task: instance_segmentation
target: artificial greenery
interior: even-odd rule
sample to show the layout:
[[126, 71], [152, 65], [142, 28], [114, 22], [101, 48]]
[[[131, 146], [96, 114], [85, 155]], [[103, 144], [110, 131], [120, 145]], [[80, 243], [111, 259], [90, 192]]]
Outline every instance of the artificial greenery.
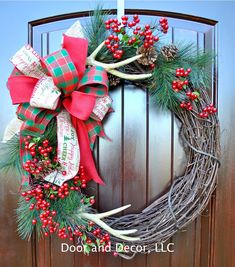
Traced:
[[[90, 19], [88, 23], [87, 21], [86, 27], [83, 28], [83, 30], [85, 37], [88, 41], [89, 44], [88, 49], [88, 54], [91, 54], [98, 46], [100, 44], [106, 39], [108, 34], [105, 27], [105, 22], [109, 14], [111, 12], [102, 10], [102, 6], [98, 6], [90, 15]], [[106, 62], [112, 61], [112, 57], [107, 51], [107, 49], [103, 48], [97, 56], [97, 59], [103, 61], [105, 58]]]
[[210, 85], [210, 67], [213, 60], [213, 56], [211, 52], [198, 51], [196, 47], [192, 44], [187, 44], [183, 45], [177, 45], [179, 51], [174, 59], [168, 60], [159, 52], [158, 58], [156, 62], [156, 66], [153, 72], [153, 76], [150, 80], [150, 93], [156, 103], [163, 109], [168, 109], [172, 111], [176, 111], [179, 107], [179, 103], [184, 100], [184, 96], [180, 93], [172, 90], [172, 81], [176, 79], [175, 72], [177, 68], [183, 68], [185, 69], [190, 68], [192, 69], [189, 80], [192, 87], [197, 90], [200, 90], [200, 88], [208, 88]]
[[[141, 87], [148, 88], [151, 95], [155, 102], [163, 109], [169, 109], [175, 112], [179, 107], [179, 103], [184, 100], [184, 95], [183, 95], [172, 90], [172, 82], [175, 78], [175, 70], [178, 68], [182, 68], [186, 69], [191, 67], [192, 71], [190, 74], [190, 82], [193, 88], [198, 89], [201, 87], [208, 88], [211, 82], [211, 71], [210, 67], [212, 63], [213, 57], [212, 53], [198, 50], [193, 44], [176, 44], [178, 50], [176, 57], [171, 60], [167, 60], [160, 52], [161, 46], [161, 37], [159, 34], [160, 41], [155, 44], [155, 47], [159, 54], [153, 72], [152, 70], [153, 75], [151, 79], [135, 82], [136, 85]], [[103, 11], [102, 7], [98, 7], [92, 14], [90, 21], [84, 29], [85, 35], [89, 42], [89, 54], [93, 52], [101, 42], [102, 42], [108, 37], [108, 32], [105, 27], [105, 22], [110, 14], [108, 11]], [[138, 44], [134, 47], [127, 44], [128, 39], [128, 35], [120, 35], [122, 45], [122, 49], [124, 52], [122, 60], [135, 56]], [[128, 73], [136, 73], [134, 74], [151, 72], [151, 70], [136, 62], [126, 66], [119, 69]], [[113, 59], [111, 53], [104, 47], [97, 56], [97, 60], [104, 62], [113, 62], [117, 59]], [[151, 23], [151, 29], [153, 32], [157, 29], [158, 21], [157, 21]]]
[[[50, 203], [50, 210], [56, 210], [57, 213], [54, 219], [59, 225], [59, 229], [64, 228], [71, 227], [74, 231], [76, 226], [84, 226], [85, 230], [87, 227], [87, 221], [81, 218], [79, 215], [82, 212], [88, 212], [90, 208], [89, 198], [88, 198], [80, 192], [74, 191], [70, 191], [70, 194], [66, 198], [62, 199], [48, 200], [50, 199], [46, 198]], [[22, 239], [30, 239], [35, 228], [39, 238], [47, 231], [42, 228], [42, 223], [39, 216], [44, 211], [35, 209], [31, 210], [30, 209], [31, 204], [36, 204], [35, 198], [31, 198], [29, 201], [25, 201], [24, 197], [20, 196], [18, 203], [18, 207], [16, 211], [17, 217], [18, 226], [17, 230]], [[37, 220], [37, 224], [33, 226], [32, 222], [33, 218]], [[23, 192], [24, 191], [30, 188], [23, 188]]]
[[20, 158], [20, 148], [19, 137], [16, 133], [11, 139], [6, 142], [1, 142], [0, 145], [0, 159], [1, 157], [0, 164], [0, 171], [3, 175], [2, 174], [3, 177], [7, 174], [11, 173], [15, 175], [15, 176], [20, 182], [22, 173], [22, 168]]

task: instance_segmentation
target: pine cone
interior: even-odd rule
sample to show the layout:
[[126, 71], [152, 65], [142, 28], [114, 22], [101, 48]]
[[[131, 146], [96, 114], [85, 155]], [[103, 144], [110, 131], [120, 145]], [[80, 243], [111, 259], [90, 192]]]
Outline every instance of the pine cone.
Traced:
[[161, 49], [161, 53], [168, 61], [174, 59], [179, 50], [178, 49], [175, 45], [166, 45], [167, 46], [163, 46]]
[[111, 86], [115, 86], [119, 84], [121, 80], [120, 78], [109, 73], [108, 72], [109, 85]]
[[153, 47], [146, 48], [143, 46], [142, 46], [137, 49], [137, 55], [142, 54], [142, 57], [136, 60], [141, 64], [144, 65], [148, 66], [147, 65], [153, 64], [156, 60], [158, 56], [156, 49]]

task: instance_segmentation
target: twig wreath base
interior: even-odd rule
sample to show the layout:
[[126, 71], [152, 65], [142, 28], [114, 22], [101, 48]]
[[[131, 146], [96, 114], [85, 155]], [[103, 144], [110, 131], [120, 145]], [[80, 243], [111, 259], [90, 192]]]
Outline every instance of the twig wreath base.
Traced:
[[[219, 158], [220, 145], [219, 143], [220, 133], [217, 115], [212, 115], [209, 120], [199, 119], [194, 112], [181, 111], [175, 114], [181, 125], [179, 135], [186, 153], [188, 163], [184, 175], [175, 178], [168, 192], [156, 200], [150, 205], [138, 214], [131, 214], [122, 216], [118, 218], [108, 218], [106, 222], [115, 229], [138, 229], [137, 235], [141, 239], [133, 244], [147, 247], [142, 253], [148, 253], [155, 250], [155, 244], [160, 242], [164, 243], [179, 230], [184, 228], [199, 216], [206, 207], [216, 186], [218, 169], [220, 165]], [[210, 103], [209, 96], [205, 89], [201, 89], [201, 99], [198, 107], [204, 106]], [[122, 241], [112, 236], [113, 251], [115, 248], [115, 244]], [[135, 253], [131, 255], [118, 254], [125, 258], [130, 259], [134, 257]], [[133, 242], [126, 241], [125, 244], [132, 246]]]

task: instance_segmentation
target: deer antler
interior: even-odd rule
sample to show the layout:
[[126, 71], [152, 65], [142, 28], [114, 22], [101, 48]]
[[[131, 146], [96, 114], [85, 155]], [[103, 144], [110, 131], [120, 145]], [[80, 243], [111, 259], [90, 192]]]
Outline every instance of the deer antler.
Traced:
[[121, 239], [129, 241], [136, 241], [140, 239], [137, 237], [131, 237], [126, 235], [132, 234], [137, 232], [137, 229], [127, 230], [116, 230], [107, 225], [106, 223], [101, 220], [101, 219], [112, 215], [122, 211], [130, 207], [131, 206], [130, 204], [107, 212], [96, 214], [84, 213], [84, 212], [80, 214], [81, 217], [87, 220], [93, 221], [94, 223], [98, 225], [105, 230], [114, 236], [115, 236]]
[[139, 55], [134, 56], [125, 60], [114, 63], [103, 63], [96, 60], [95, 59], [95, 58], [104, 45], [105, 43], [106, 42], [102, 42], [93, 52], [87, 59], [86, 62], [87, 65], [97, 66], [101, 66], [102, 67], [108, 72], [114, 75], [124, 79], [131, 80], [136, 80], [145, 79], [150, 77], [152, 76], [151, 72], [150, 74], [128, 74], [115, 70], [115, 69], [126, 65], [136, 60], [142, 56], [141, 54]]

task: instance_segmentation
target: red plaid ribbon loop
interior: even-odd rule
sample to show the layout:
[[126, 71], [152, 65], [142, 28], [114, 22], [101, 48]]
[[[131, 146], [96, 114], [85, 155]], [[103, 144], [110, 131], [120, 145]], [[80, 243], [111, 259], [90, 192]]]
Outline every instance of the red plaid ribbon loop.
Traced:
[[51, 77], [52, 77], [56, 86], [60, 88], [63, 92], [65, 96], [66, 96], [72, 93], [73, 91], [77, 89], [78, 83], [78, 74], [76, 68], [71, 59], [67, 51], [68, 50], [62, 49], [47, 56], [42, 59], [42, 64], [46, 69]]

